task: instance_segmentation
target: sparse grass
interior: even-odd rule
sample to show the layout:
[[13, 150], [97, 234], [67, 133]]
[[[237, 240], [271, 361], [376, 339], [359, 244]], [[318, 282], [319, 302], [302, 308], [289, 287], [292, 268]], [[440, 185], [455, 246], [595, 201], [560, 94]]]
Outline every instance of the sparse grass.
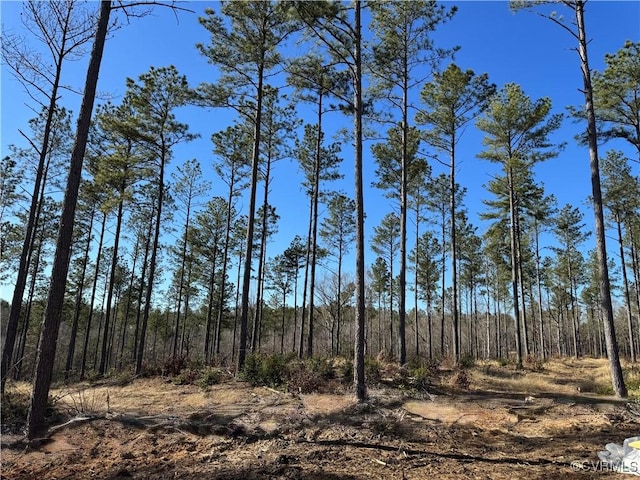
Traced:
[[[509, 364], [505, 365], [500, 360], [492, 361], [484, 361], [474, 369], [474, 387], [481, 390], [492, 390], [527, 394], [544, 393], [553, 393], [563, 395], [573, 395], [581, 393], [588, 393], [600, 395], [612, 395], [611, 380], [608, 361], [604, 359], [583, 358], [579, 359], [571, 358], [554, 358], [548, 360], [541, 366], [534, 362], [527, 362], [525, 370], [518, 370]], [[627, 367], [623, 369], [630, 394], [632, 396], [632, 389], [639, 394], [640, 382], [640, 369]]]
[[22, 382], [7, 382], [4, 396], [2, 400], [2, 432], [18, 432], [23, 429], [25, 425], [30, 404], [30, 385]]
[[99, 393], [94, 389], [82, 386], [74, 390], [59, 390], [51, 400], [56, 410], [73, 416], [82, 415], [95, 415], [103, 411], [109, 411], [109, 403], [110, 399], [108, 390]]

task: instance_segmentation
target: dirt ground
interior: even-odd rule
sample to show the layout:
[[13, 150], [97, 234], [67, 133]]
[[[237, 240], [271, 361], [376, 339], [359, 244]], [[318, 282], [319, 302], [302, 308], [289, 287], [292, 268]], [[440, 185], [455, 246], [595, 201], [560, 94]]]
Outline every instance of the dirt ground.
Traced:
[[400, 479], [548, 479], [625, 478], [598, 461], [597, 453], [609, 442], [621, 443], [625, 438], [640, 434], [632, 403], [584, 391], [596, 384], [607, 364], [599, 360], [561, 361], [541, 372], [521, 371], [489, 364], [469, 370], [469, 390], [446, 388], [446, 374], [427, 392], [407, 391], [383, 385], [370, 389], [368, 403], [356, 404], [351, 393], [343, 388], [330, 393], [300, 394], [258, 387], [230, 378], [219, 384], [203, 389], [195, 385], [176, 385], [167, 378], [137, 379], [123, 385], [104, 384], [68, 386], [54, 391], [57, 411], [68, 412], [37, 445], [26, 447], [18, 434], [5, 433], [2, 437], [2, 479], [24, 480], [97, 479], [336, 479], [347, 480]]

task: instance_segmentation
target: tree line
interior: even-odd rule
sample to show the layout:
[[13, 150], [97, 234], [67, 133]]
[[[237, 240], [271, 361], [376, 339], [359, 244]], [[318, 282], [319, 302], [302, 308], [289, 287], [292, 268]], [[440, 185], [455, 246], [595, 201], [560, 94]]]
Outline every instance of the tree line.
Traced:
[[[211, 38], [195, 47], [218, 73], [216, 82], [193, 85], [174, 66], [156, 67], [127, 82], [122, 101], [93, 106], [99, 65], [112, 13], [143, 17], [155, 4], [179, 8], [167, 2], [101, 2], [99, 15], [73, 0], [46, 3], [28, 2], [23, 8], [28, 41], [45, 40], [55, 72], [35, 61], [22, 37], [8, 35], [2, 46], [3, 60], [28, 91], [39, 112], [22, 134], [27, 146], [12, 145], [1, 163], [3, 188], [0, 203], [2, 280], [15, 285], [11, 303], [2, 309], [4, 332], [2, 387], [8, 378], [35, 380], [30, 435], [42, 425], [41, 405], [52, 378], [80, 379], [129, 369], [139, 375], [170, 359], [234, 363], [240, 371], [249, 352], [353, 356], [356, 395], [365, 399], [364, 357], [383, 353], [404, 365], [410, 358], [512, 358], [521, 366], [525, 358], [592, 355], [610, 357], [615, 394], [625, 396], [618, 350], [634, 361], [638, 355], [640, 186], [631, 164], [640, 160], [640, 43], [628, 42], [607, 58], [603, 72], [589, 71], [583, 20], [584, 2], [563, 2], [576, 18], [576, 29], [549, 13], [548, 17], [576, 37], [584, 80], [585, 108], [575, 108], [571, 115], [587, 124], [584, 138], [570, 139], [590, 146], [597, 249], [585, 253], [583, 245], [591, 231], [578, 207], [559, 204], [535, 177], [534, 166], [558, 155], [564, 146], [550, 140], [565, 118], [553, 112], [550, 98], [531, 99], [518, 84], [494, 85], [488, 75], [463, 69], [452, 61], [456, 49], [435, 45], [434, 31], [455, 18], [456, 8], [433, 2], [224, 2], [198, 19]], [[268, 246], [279, 225], [278, 207], [269, 199], [277, 161], [293, 158], [299, 165], [309, 214], [286, 249], [275, 253]], [[483, 133], [483, 148], [476, 156], [501, 168], [488, 184], [482, 217], [491, 226], [480, 236], [465, 207], [465, 187], [457, 182], [458, 142], [469, 126]], [[176, 146], [196, 138], [179, 110], [186, 105], [233, 112], [231, 125], [211, 135], [213, 170], [225, 189], [214, 196], [202, 168], [204, 158], [180, 161], [172, 175], [166, 174]], [[85, 92], [75, 131], [73, 113], [60, 104], [60, 72], [93, 39]], [[378, 189], [389, 199], [389, 210], [366, 243], [364, 236], [363, 140], [370, 139]], [[336, 189], [346, 142], [353, 146], [354, 188], [352, 194]], [[638, 149], [638, 160], [612, 149], [598, 159], [598, 146], [615, 138]], [[327, 125], [339, 114], [353, 120], [353, 129], [330, 140]], [[299, 59], [286, 57], [293, 43], [306, 41], [309, 51]], [[554, 237], [551, 254], [542, 254], [542, 236]], [[448, 173], [431, 174], [434, 161], [444, 166]], [[303, 102], [310, 118], [298, 118]], [[355, 268], [344, 260], [355, 252]], [[614, 309], [612, 285], [620, 295]], [[365, 259], [367, 248], [376, 256]]]

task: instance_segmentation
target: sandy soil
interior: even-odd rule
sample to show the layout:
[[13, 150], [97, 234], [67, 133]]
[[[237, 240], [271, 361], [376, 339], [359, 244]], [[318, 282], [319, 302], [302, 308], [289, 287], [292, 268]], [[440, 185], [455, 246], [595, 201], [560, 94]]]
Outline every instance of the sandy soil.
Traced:
[[[486, 367], [470, 373], [472, 387], [467, 391], [444, 390], [441, 386], [420, 394], [383, 386], [369, 389], [370, 401], [357, 405], [349, 392], [336, 387], [334, 393], [301, 394], [254, 386], [232, 379], [204, 390], [194, 385], [179, 386], [164, 378], [138, 379], [124, 385], [79, 385], [56, 390], [56, 410], [67, 413], [42, 441], [27, 447], [17, 434], [3, 434], [1, 479], [244, 479], [468, 479], [549, 479], [624, 478], [598, 462], [597, 453], [609, 442], [622, 443], [623, 439], [640, 433], [636, 415], [631, 413], [626, 402], [577, 390], [573, 383], [589, 380], [588, 369], [602, 368], [600, 363], [573, 364], [545, 373], [514, 372], [502, 367]], [[567, 371], [581, 372], [568, 381]]]

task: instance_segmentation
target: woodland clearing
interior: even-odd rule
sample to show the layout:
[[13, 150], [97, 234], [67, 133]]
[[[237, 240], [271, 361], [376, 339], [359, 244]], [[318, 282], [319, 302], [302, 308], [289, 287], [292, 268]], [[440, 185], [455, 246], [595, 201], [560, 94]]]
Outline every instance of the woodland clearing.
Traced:
[[[587, 479], [617, 475], [598, 461], [597, 453], [609, 442], [619, 443], [639, 433], [637, 387], [629, 389], [633, 397], [622, 401], [608, 394], [609, 374], [606, 359], [556, 359], [524, 370], [492, 362], [478, 363], [466, 370], [436, 369], [427, 388], [410, 388], [397, 383], [398, 367], [382, 369], [380, 382], [370, 386], [368, 402], [357, 405], [349, 387], [337, 379], [323, 383], [311, 393], [259, 386], [225, 375], [218, 384], [203, 387], [195, 384], [178, 385], [172, 377], [113, 379], [56, 387], [52, 392], [53, 401], [48, 434], [38, 441], [26, 446], [11, 414], [18, 398], [28, 398], [29, 384], [10, 383], [3, 407], [2, 479], [200, 479], [423, 479], [428, 478], [451, 479]], [[631, 384], [639, 375], [633, 366], [624, 370]]]

